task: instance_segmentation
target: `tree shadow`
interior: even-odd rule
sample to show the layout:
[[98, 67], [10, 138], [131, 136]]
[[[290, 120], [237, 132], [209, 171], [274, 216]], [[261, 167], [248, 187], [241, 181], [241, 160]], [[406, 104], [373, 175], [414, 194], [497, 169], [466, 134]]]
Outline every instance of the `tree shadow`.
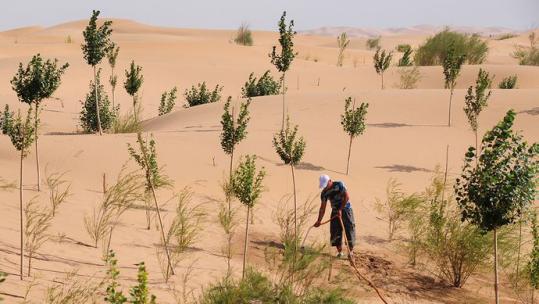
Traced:
[[68, 136], [85, 135], [93, 135], [92, 133], [88, 133], [82, 132], [73, 131], [71, 132], [48, 132], [43, 135], [52, 136]]
[[388, 122], [384, 123], [375, 123], [367, 124], [367, 126], [381, 128], [391, 128], [410, 127], [445, 127], [448, 125], [430, 124], [413, 124], [399, 123]]
[[391, 172], [411, 173], [414, 172], [432, 172], [431, 170], [424, 168], [417, 167], [413, 166], [405, 165], [394, 164], [392, 165], [381, 166], [377, 166], [374, 168], [385, 169]]
[[534, 116], [539, 115], [539, 107], [536, 107], [528, 110], [524, 110], [517, 113], [519, 114], [523, 114], [521, 113], [528, 114]]

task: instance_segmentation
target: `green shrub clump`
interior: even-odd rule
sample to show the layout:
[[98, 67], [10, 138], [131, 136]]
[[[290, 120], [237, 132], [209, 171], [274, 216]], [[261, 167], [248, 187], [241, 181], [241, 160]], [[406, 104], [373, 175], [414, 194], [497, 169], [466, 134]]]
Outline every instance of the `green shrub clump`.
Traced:
[[163, 93], [160, 100], [160, 104], [158, 110], [158, 115], [161, 116], [165, 114], [170, 113], [173, 109], [175, 105], [177, 97], [177, 87], [172, 88], [169, 93], [167, 90]]
[[476, 34], [471, 35], [463, 34], [446, 29], [434, 36], [427, 39], [425, 43], [418, 48], [415, 55], [415, 63], [422, 66], [437, 65], [441, 65], [446, 58], [447, 52], [451, 45], [452, 45], [458, 56], [464, 55], [468, 64], [480, 64], [484, 62], [488, 53], [488, 45]]
[[517, 46], [515, 52], [511, 55], [518, 60], [520, 65], [530, 65], [539, 66], [539, 49], [537, 46], [537, 41], [536, 36], [534, 31], [528, 37], [530, 42], [530, 46], [528, 47]]
[[407, 51], [412, 49], [411, 45], [409, 44], [399, 44], [396, 48], [397, 51], [400, 52], [404, 53], [407, 52]]
[[380, 48], [380, 45], [381, 37], [374, 37], [376, 38], [371, 38], [367, 39], [366, 43], [366, 47], [370, 50], [376, 49]]
[[242, 95], [244, 98], [260, 96], [275, 95], [279, 94], [281, 86], [279, 81], [274, 80], [274, 78], [270, 75], [270, 71], [268, 70], [257, 80], [253, 73], [251, 73], [248, 80], [242, 89]]
[[252, 46], [253, 42], [252, 33], [247, 24], [242, 24], [238, 29], [234, 42], [237, 44], [247, 46]]
[[119, 107], [112, 108], [110, 104], [109, 99], [100, 80], [100, 69], [97, 73], [96, 82], [90, 81], [89, 89], [84, 102], [80, 101], [83, 106], [79, 117], [82, 128], [87, 132], [97, 132], [99, 129], [96, 112], [96, 107], [95, 88], [97, 85], [97, 93], [99, 100], [99, 108], [101, 127], [106, 130], [111, 128], [118, 115]]
[[208, 89], [205, 82], [201, 82], [195, 87], [194, 85], [190, 90], [186, 90], [184, 94], [187, 104], [183, 106], [186, 108], [204, 104], [216, 102], [220, 100], [221, 96], [220, 94], [223, 88], [222, 86], [216, 85], [213, 91]]
[[509, 76], [502, 79], [498, 86], [501, 89], [515, 89], [518, 77], [515, 75], [511, 76]]

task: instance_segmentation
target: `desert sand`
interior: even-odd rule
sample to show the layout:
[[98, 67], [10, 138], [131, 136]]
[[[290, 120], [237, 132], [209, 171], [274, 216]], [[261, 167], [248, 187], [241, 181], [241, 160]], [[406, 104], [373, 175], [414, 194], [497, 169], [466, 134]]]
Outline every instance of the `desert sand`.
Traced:
[[[385, 198], [386, 181], [392, 177], [397, 178], [406, 192], [421, 192], [428, 183], [436, 166], [445, 164], [445, 145], [449, 145], [449, 175], [454, 178], [460, 173], [466, 148], [474, 143], [463, 109], [465, 89], [474, 83], [479, 67], [496, 75], [489, 105], [480, 117], [480, 134], [498, 122], [509, 108], [518, 112], [515, 127], [531, 142], [539, 142], [539, 67], [521, 66], [510, 56], [515, 44], [527, 45], [527, 33], [502, 41], [489, 40], [490, 53], [484, 65], [463, 67], [453, 102], [453, 127], [446, 127], [449, 91], [443, 88], [442, 67], [421, 67], [421, 79], [416, 90], [398, 90], [399, 75], [395, 66], [386, 73], [386, 90], [380, 90], [380, 80], [372, 66], [373, 51], [364, 49], [365, 38], [353, 38], [342, 68], [336, 66], [337, 50], [335, 37], [299, 34], [294, 42], [299, 53], [288, 74], [288, 110], [293, 123], [298, 124], [307, 144], [305, 156], [296, 173], [299, 202], [318, 197], [317, 178], [323, 172], [347, 184], [356, 216], [359, 253], [388, 262], [395, 275], [383, 276], [370, 272], [393, 303], [480, 303], [492, 298], [491, 272], [475, 275], [463, 289], [439, 288], [431, 273], [418, 273], [406, 266], [404, 253], [387, 241], [386, 225], [374, 208], [375, 198]], [[277, 32], [254, 32], [254, 47], [243, 47], [231, 42], [236, 31], [161, 28], [115, 18], [113, 40], [121, 47], [117, 68], [120, 83], [131, 60], [142, 66], [145, 79], [142, 89], [144, 132], [153, 134], [157, 144], [158, 159], [178, 190], [188, 186], [194, 193], [194, 202], [203, 203], [208, 216], [199, 240], [178, 269], [179, 275], [172, 279], [178, 283], [185, 267], [194, 261], [195, 274], [187, 284], [197, 290], [222, 277], [227, 263], [220, 253], [226, 239], [217, 221], [218, 201], [224, 199], [219, 185], [228, 169], [228, 157], [222, 152], [219, 142], [222, 102], [186, 109], [182, 108], [184, 90], [204, 80], [209, 86], [224, 85], [223, 96], [231, 95], [237, 103], [243, 85], [252, 71], [258, 76], [268, 69], [277, 74], [268, 57], [272, 45], [277, 44]], [[100, 201], [103, 172], [111, 183], [126, 162], [130, 168], [136, 168], [127, 151], [127, 143], [135, 143], [136, 134], [105, 135], [79, 134], [78, 116], [93, 73], [81, 54], [82, 31], [88, 21], [77, 21], [47, 28], [30, 27], [0, 32], [0, 107], [6, 103], [15, 109], [23, 109], [9, 83], [21, 61], [25, 63], [36, 53], [71, 64], [54, 99], [45, 101], [40, 136], [40, 161], [44, 172], [64, 172], [72, 184], [72, 197], [61, 207], [51, 231], [55, 237], [44, 245], [33, 262], [37, 285], [32, 288], [28, 298], [34, 303], [41, 303], [46, 287], [76, 268], [80, 276], [104, 277], [106, 269], [101, 259], [102, 250], [84, 245], [92, 242], [85, 231], [83, 219]], [[251, 226], [250, 263], [264, 269], [264, 241], [278, 241], [278, 228], [272, 218], [281, 199], [292, 191], [289, 167], [283, 166], [272, 148], [271, 138], [281, 125], [281, 96], [253, 98], [247, 138], [240, 144], [236, 155], [256, 154], [268, 173], [265, 182], [266, 190], [255, 210], [255, 224]], [[132, 209], [124, 215], [112, 241], [118, 259], [124, 285], [132, 284], [138, 261], [146, 261], [152, 289], [160, 303], [173, 303], [173, 298], [162, 278], [155, 255], [155, 246], [159, 241], [158, 230], [145, 231], [145, 216], [142, 210]], [[21, 282], [18, 277], [19, 255], [18, 190], [0, 192], [0, 269], [10, 275], [0, 287], [0, 293], [7, 303], [20, 303], [31, 278]], [[350, 174], [345, 175], [348, 138], [341, 128], [340, 118], [347, 95], [370, 104], [365, 134], [354, 141]], [[6, 136], [0, 136], [0, 177], [10, 181], [18, 180], [18, 154]], [[179, 87], [179, 104], [172, 113], [156, 118], [160, 94], [174, 86]], [[25, 160], [25, 200], [37, 195], [34, 153]], [[427, 36], [407, 34], [382, 37], [382, 47], [392, 49], [399, 43], [421, 44]], [[358, 303], [379, 303], [374, 292], [353, 280], [347, 283]], [[234, 275], [241, 275], [242, 220], [235, 239]], [[502, 78], [514, 74], [518, 75], [518, 90], [499, 90], [496, 85]], [[124, 113], [131, 108], [131, 99], [119, 83], [115, 95]], [[324, 240], [328, 238], [328, 226], [311, 231], [309, 238]], [[505, 286], [502, 290], [503, 303], [513, 302], [514, 296]], [[173, 201], [164, 205], [165, 221], [172, 217]], [[110, 68], [103, 60], [103, 79], [108, 79]], [[163, 203], [169, 198], [169, 192], [159, 194]], [[347, 267], [344, 261], [335, 267]], [[73, 42], [65, 43], [68, 35]]]

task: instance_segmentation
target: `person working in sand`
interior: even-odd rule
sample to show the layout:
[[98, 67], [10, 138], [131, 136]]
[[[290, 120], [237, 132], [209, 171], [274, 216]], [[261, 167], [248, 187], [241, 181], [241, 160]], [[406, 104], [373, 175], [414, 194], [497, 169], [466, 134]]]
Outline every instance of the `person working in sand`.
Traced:
[[352, 208], [349, 199], [349, 195], [343, 183], [339, 181], [332, 181], [328, 175], [321, 175], [319, 179], [319, 186], [322, 190], [321, 195], [321, 204], [318, 219], [314, 225], [314, 227], [319, 227], [324, 216], [327, 203], [329, 199], [332, 209], [331, 213], [330, 234], [331, 245], [336, 247], [338, 252], [337, 257], [341, 259], [344, 255], [342, 251], [342, 245], [343, 241], [342, 234], [342, 228], [340, 218], [342, 219], [345, 228], [351, 256], [353, 253], [353, 249], [355, 241], [355, 222]]

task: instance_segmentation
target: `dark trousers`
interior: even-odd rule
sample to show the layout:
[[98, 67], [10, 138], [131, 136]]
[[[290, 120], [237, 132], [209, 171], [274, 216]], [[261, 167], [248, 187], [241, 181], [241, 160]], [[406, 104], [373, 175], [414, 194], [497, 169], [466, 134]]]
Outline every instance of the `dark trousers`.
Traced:
[[[346, 232], [346, 236], [348, 240], [350, 248], [354, 246], [356, 237], [355, 232], [355, 223], [353, 211], [351, 207], [342, 209], [342, 218], [343, 222]], [[336, 217], [338, 210], [332, 208], [331, 217], [335, 217], [330, 224], [330, 240], [332, 246], [342, 246], [343, 241], [342, 238], [342, 227], [339, 219], [340, 218]]]

